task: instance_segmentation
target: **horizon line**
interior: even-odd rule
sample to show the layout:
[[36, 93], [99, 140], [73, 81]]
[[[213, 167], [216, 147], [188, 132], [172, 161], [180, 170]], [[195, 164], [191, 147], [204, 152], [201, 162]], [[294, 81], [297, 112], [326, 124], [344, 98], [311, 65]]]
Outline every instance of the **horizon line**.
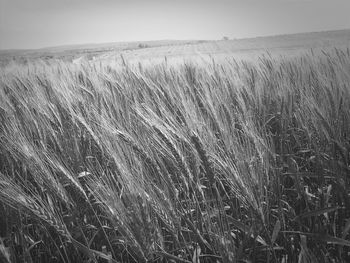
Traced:
[[[54, 46], [49, 46], [34, 48], [6, 48], [4, 49], [0, 48], [0, 52], [21, 51], [39, 51], [47, 49], [63, 48], [65, 47], [74, 49], [74, 47], [78, 47], [84, 45], [104, 45], [122, 43], [135, 43], [142, 42], [140, 43], [148, 42], [171, 41], [220, 41], [223, 39], [154, 39], [152, 40], [127, 40], [108, 42], [97, 42], [69, 44], [65, 44]], [[246, 40], [250, 39], [263, 38], [283, 36], [289, 36], [303, 34], [322, 33], [342, 31], [350, 30], [350, 28], [344, 28], [340, 29], [327, 29], [319, 31], [304, 31], [292, 33], [280, 33], [269, 35], [271, 34], [264, 35], [260, 35], [249, 37], [230, 37], [227, 34], [221, 37], [228, 37], [228, 41], [239, 40]]]

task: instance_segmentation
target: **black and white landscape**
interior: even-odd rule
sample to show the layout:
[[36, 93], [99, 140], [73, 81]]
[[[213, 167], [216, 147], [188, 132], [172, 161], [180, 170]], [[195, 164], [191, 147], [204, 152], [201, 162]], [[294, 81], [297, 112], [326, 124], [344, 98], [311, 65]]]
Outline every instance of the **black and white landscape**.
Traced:
[[349, 2], [344, 0], [265, 0], [142, 1], [80, 0], [0, 0], [0, 262], [10, 263], [83, 262], [276, 262], [325, 263], [350, 261], [350, 36]]

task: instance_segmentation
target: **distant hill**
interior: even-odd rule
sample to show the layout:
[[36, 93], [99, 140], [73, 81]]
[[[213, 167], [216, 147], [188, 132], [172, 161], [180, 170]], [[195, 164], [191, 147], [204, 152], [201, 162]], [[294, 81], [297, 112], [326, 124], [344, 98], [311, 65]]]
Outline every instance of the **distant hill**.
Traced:
[[22, 54], [39, 53], [37, 52], [44, 53], [58, 53], [74, 51], [82, 51], [86, 52], [91, 51], [117, 50], [129, 49], [140, 48], [140, 44], [143, 48], [150, 47], [164, 46], [179, 45], [189, 43], [196, 43], [202, 40], [155, 40], [153, 41], [141, 41], [123, 42], [101, 43], [80, 44], [74, 45], [68, 45], [49, 47], [42, 48], [36, 49], [14, 49], [0, 50], [0, 54]]
[[124, 42], [93, 44], [70, 45], [28, 50], [0, 50], [0, 63], [3, 65], [9, 63], [9, 61], [14, 60], [26, 63], [26, 62], [37, 59], [49, 59], [56, 58], [68, 61], [72, 61], [84, 57], [89, 60], [103, 55], [112, 57], [125, 52], [130, 52], [138, 57], [143, 56], [147, 56], [151, 53], [161, 57], [173, 55], [180, 56], [190, 54], [194, 50], [198, 53], [208, 54], [211, 50], [215, 53], [232, 52], [240, 52], [270, 50], [275, 50], [296, 49], [300, 48], [307, 49], [316, 47], [321, 48], [325, 47], [350, 45], [350, 29], [342, 30], [304, 33], [284, 35], [266, 36], [252, 38], [225, 40], [166, 40], [146, 41]]
[[242, 47], [249, 48], [269, 48], [278, 47], [282, 48], [290, 46], [291, 47], [296, 47], [300, 46], [305, 48], [306, 47], [312, 47], [316, 46], [320, 47], [325, 46], [342, 44], [346, 43], [350, 44], [350, 29], [343, 30], [329, 31], [292, 34], [271, 36], [231, 40], [239, 46], [240, 43]]
[[124, 42], [94, 44], [69, 45], [43, 48], [38, 49], [0, 50], [0, 65], [8, 64], [12, 59], [24, 63], [25, 63], [31, 60], [39, 59], [49, 59], [56, 58], [71, 61], [82, 56], [92, 57], [108, 52], [120, 52], [128, 50], [132, 50], [150, 48], [165, 46], [174, 46], [179, 45], [200, 43], [201, 42], [206, 42], [202, 40], [158, 40], [154, 41], [146, 41]]

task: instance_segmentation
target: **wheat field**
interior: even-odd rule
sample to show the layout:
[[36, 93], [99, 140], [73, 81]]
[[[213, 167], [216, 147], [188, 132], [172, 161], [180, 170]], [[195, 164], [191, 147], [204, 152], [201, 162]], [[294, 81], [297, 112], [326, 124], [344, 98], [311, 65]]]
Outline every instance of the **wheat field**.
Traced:
[[141, 64], [129, 64], [127, 60], [118, 68], [102, 63], [37, 62], [27, 65], [3, 66], [0, 75], [0, 256], [1, 262], [278, 262], [350, 262], [350, 50], [344, 48], [330, 50], [317, 55], [311, 52], [301, 56], [285, 58], [274, 58], [267, 55], [261, 56], [255, 63], [228, 58], [224, 61], [189, 62], [173, 65], [164, 62], [145, 67]]

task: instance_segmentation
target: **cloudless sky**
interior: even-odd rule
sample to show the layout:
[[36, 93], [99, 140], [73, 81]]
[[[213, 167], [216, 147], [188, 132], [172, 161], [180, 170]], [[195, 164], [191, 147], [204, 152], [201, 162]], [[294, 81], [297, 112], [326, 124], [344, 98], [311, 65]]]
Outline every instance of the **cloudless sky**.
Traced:
[[25, 48], [36, 48], [62, 45], [127, 41], [173, 39], [221, 39], [224, 35], [233, 38], [239, 38], [302, 32], [319, 31], [350, 28], [350, 0], [123, 0], [0, 0], [0, 49]]

